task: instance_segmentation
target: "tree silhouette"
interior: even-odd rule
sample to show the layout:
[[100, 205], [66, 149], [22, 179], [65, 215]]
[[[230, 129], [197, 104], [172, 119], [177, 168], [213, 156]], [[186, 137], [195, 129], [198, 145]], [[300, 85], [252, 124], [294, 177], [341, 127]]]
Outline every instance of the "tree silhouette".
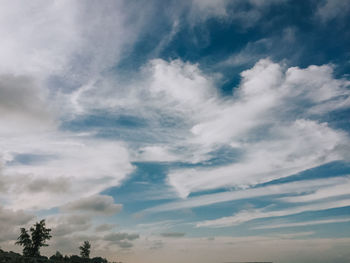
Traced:
[[29, 235], [26, 229], [25, 228], [21, 228], [20, 231], [21, 231], [20, 235], [17, 239], [17, 241], [15, 244], [23, 246], [23, 255], [26, 256], [31, 256], [32, 250], [32, 240], [31, 240]]
[[40, 247], [47, 246], [49, 245], [47, 243], [46, 245], [46, 240], [48, 240], [52, 237], [50, 234], [51, 229], [46, 228], [45, 224], [45, 220], [41, 220], [41, 221], [36, 223], [34, 226], [30, 228], [32, 240], [33, 256], [40, 256]]
[[80, 251], [81, 251], [80, 254], [82, 257], [83, 258], [89, 258], [90, 254], [91, 243], [90, 245], [89, 241], [84, 241], [83, 245], [79, 247]]
[[21, 232], [20, 235], [17, 240], [16, 244], [19, 245], [23, 246], [23, 254], [24, 256], [35, 257], [39, 257], [40, 255], [40, 248], [44, 246], [49, 246], [46, 244], [46, 240], [48, 240], [52, 237], [50, 234], [51, 229], [45, 227], [45, 220], [41, 220], [40, 222], [36, 222], [34, 226], [30, 228], [31, 236], [30, 236], [25, 228], [21, 228]]

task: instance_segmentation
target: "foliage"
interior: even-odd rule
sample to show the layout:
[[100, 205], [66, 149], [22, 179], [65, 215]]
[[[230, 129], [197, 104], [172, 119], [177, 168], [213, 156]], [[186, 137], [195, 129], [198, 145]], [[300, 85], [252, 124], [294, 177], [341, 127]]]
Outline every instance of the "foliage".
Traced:
[[79, 247], [80, 251], [81, 251], [80, 254], [82, 257], [83, 258], [89, 258], [90, 254], [91, 243], [90, 245], [89, 241], [84, 241], [83, 245]]
[[19, 238], [18, 236], [17, 241], [15, 244], [23, 246], [23, 255], [26, 256], [31, 256], [32, 252], [32, 241], [26, 229], [25, 228], [21, 228], [20, 231], [21, 232]]
[[0, 249], [0, 263], [108, 263], [108, 261], [101, 257], [95, 257], [91, 259], [89, 258], [90, 254], [91, 245], [88, 241], [84, 241], [83, 245], [79, 247], [81, 256], [74, 255], [70, 256], [64, 256], [58, 251], [53, 255], [49, 258], [45, 256], [40, 256], [40, 247], [47, 246], [46, 241], [51, 239], [52, 236], [50, 235], [51, 229], [47, 228], [46, 229], [45, 220], [41, 220], [40, 222], [36, 222], [33, 227], [29, 228], [30, 235], [25, 228], [20, 228], [20, 234], [16, 242], [17, 245], [23, 246], [23, 255], [18, 254], [11, 251], [10, 252], [6, 252]]
[[44, 246], [49, 246], [46, 244], [46, 240], [48, 240], [52, 237], [50, 234], [51, 229], [45, 227], [45, 220], [41, 220], [40, 222], [36, 222], [34, 226], [30, 228], [31, 236], [29, 235], [27, 230], [25, 228], [21, 228], [20, 231], [21, 231], [20, 235], [17, 240], [16, 244], [19, 245], [23, 246], [23, 255], [27, 257], [40, 257], [40, 248]]
[[64, 258], [62, 254], [58, 251], [57, 250], [54, 256], [53, 254], [50, 258], [50, 260], [57, 261], [61, 262], [62, 260], [63, 262]]
[[56, 252], [56, 254], [51, 256], [49, 259], [46, 257], [42, 256], [34, 258], [32, 257], [26, 257], [14, 252], [8, 252], [2, 251], [0, 248], [0, 263], [107, 263], [109, 262], [105, 259], [100, 257], [96, 257], [91, 259], [85, 258], [80, 257], [76, 255], [69, 256], [65, 255], [63, 258], [63, 256], [60, 252]]

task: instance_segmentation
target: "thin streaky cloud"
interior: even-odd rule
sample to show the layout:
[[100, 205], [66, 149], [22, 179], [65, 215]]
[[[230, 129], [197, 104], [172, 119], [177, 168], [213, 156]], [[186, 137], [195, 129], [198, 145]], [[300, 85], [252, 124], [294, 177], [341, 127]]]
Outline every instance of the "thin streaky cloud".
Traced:
[[311, 221], [294, 223], [290, 223], [271, 225], [264, 225], [251, 228], [252, 229], [266, 229], [285, 228], [294, 227], [305, 226], [309, 226], [325, 224], [330, 224], [341, 223], [350, 222], [350, 218], [346, 218], [342, 219], [337, 219], [319, 220]]
[[298, 192], [300, 193], [304, 191], [308, 192], [313, 191], [324, 188], [328, 186], [334, 186], [343, 185], [348, 182], [349, 178], [347, 177], [338, 177], [329, 179], [304, 180], [293, 182], [280, 184], [276, 184], [263, 187], [249, 188], [251, 189], [234, 190], [227, 192], [212, 194], [202, 195], [198, 197], [190, 197], [181, 201], [171, 202], [161, 205], [152, 207], [144, 210], [144, 212], [160, 212], [184, 209], [204, 206], [211, 205], [218, 203], [231, 201], [236, 200], [253, 198], [265, 196], [281, 195], [286, 194], [292, 194]]
[[350, 199], [345, 199], [343, 200], [306, 205], [292, 208], [284, 209], [273, 211], [269, 211], [262, 209], [248, 210], [239, 212], [235, 215], [212, 220], [208, 220], [197, 222], [196, 227], [211, 227], [215, 228], [232, 226], [239, 225], [246, 222], [256, 219], [266, 218], [281, 217], [293, 215], [298, 214], [305, 212], [309, 212], [327, 210], [329, 209], [346, 207], [350, 206]]

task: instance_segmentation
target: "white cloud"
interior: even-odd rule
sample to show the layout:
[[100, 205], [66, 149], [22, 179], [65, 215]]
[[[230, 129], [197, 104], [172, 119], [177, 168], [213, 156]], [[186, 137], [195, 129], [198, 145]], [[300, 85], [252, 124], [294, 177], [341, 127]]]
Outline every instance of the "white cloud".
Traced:
[[[126, 145], [120, 143], [91, 139], [93, 134], [69, 134], [59, 130], [59, 125], [68, 118], [77, 114], [66, 100], [72, 91], [95, 81], [102, 72], [119, 61], [136, 37], [143, 24], [140, 18], [131, 23], [126, 20], [136, 9], [125, 9], [126, 2], [101, 3], [58, 1], [51, 2], [36, 0], [24, 5], [21, 1], [3, 1], [0, 13], [0, 33], [2, 37], [2, 45], [0, 53], [0, 148], [2, 171], [0, 180], [5, 182], [1, 190], [4, 194], [0, 198], [13, 208], [38, 209], [55, 207], [78, 198], [96, 194], [108, 187], [118, 184], [132, 170]], [[17, 155], [28, 156], [36, 156], [41, 160], [28, 164], [16, 162]], [[31, 202], [27, 202], [29, 195]], [[66, 195], [61, 195], [62, 190]]]
[[278, 224], [270, 225], [264, 225], [252, 228], [253, 229], [267, 229], [284, 228], [295, 227], [306, 226], [310, 226], [324, 224], [328, 224], [343, 223], [350, 222], [350, 218], [344, 218], [342, 219], [337, 219], [319, 220], [307, 221], [303, 222], [291, 223]]
[[3, 1], [0, 13], [1, 20], [0, 33], [3, 40], [3, 44], [0, 53], [0, 72], [10, 74], [33, 74], [39, 77], [43, 73], [51, 73], [61, 70], [67, 62], [67, 58], [76, 46], [79, 40], [79, 36], [74, 18], [77, 5], [68, 1], [53, 2], [41, 1], [32, 1], [25, 5], [19, 1]]
[[307, 202], [319, 200], [326, 198], [337, 197], [339, 197], [343, 195], [350, 195], [350, 180], [348, 179], [343, 181], [343, 183], [326, 187], [321, 188], [316, 190], [312, 193], [304, 195], [294, 196], [281, 198], [282, 201], [287, 202], [295, 203], [302, 202]]
[[186, 196], [191, 192], [209, 189], [234, 186], [239, 187], [244, 187], [270, 181], [276, 179], [289, 176], [300, 172], [323, 164], [329, 162], [342, 159], [342, 156], [337, 151], [337, 146], [341, 146], [346, 139], [345, 135], [340, 132], [335, 131], [324, 125], [316, 123], [312, 121], [298, 120], [289, 127], [277, 128], [273, 131], [276, 135], [275, 139], [269, 139], [259, 142], [246, 143], [243, 147], [246, 152], [243, 158], [240, 162], [216, 168], [204, 168], [176, 170], [169, 174], [169, 183], [177, 189], [181, 196]]
[[[241, 84], [235, 94], [234, 100], [221, 102], [209, 108], [211, 114], [204, 122], [201, 118], [191, 129], [194, 136], [190, 141], [210, 151], [221, 145], [230, 145], [241, 150], [244, 154], [238, 162], [229, 165], [213, 168], [202, 168], [175, 170], [171, 171], [168, 176], [169, 183], [174, 186], [182, 197], [187, 196], [190, 192], [230, 186], [244, 187], [288, 176], [332, 161], [344, 159], [346, 154], [342, 148], [343, 143], [349, 140], [346, 133], [340, 130], [336, 130], [323, 123], [310, 119], [310, 112], [317, 107], [338, 99], [347, 100], [349, 96], [347, 89], [349, 82], [342, 79], [332, 79], [332, 68], [328, 66], [311, 66], [305, 69], [291, 68], [285, 70], [280, 65], [267, 60], [261, 60], [251, 69], [243, 72]], [[328, 112], [339, 107], [328, 107]]]
[[170, 162], [179, 160], [179, 157], [174, 154], [171, 153], [166, 147], [162, 146], [147, 146], [142, 148], [141, 148], [137, 157], [136, 156], [136, 160], [141, 161], [149, 161], [166, 162]]
[[[185, 209], [210, 205], [235, 200], [248, 199], [269, 196], [300, 193], [301, 194], [304, 192], [308, 193], [312, 191], [325, 191], [332, 187], [336, 188], [345, 185], [347, 187], [348, 177], [337, 177], [335, 178], [329, 178], [313, 180], [303, 180], [289, 183], [277, 184], [261, 187], [236, 190], [212, 194], [201, 195], [194, 197], [190, 197], [177, 201], [167, 203], [146, 209], [144, 212], [158, 212]], [[293, 197], [288, 197], [284, 198], [279, 198], [279, 200], [285, 201], [289, 201], [289, 198], [295, 198]]]
[[[7, 201], [7, 205], [17, 209], [39, 209], [57, 207], [78, 198], [87, 197], [99, 193], [108, 187], [117, 185], [134, 169], [130, 163], [127, 149], [123, 144], [116, 142], [101, 141], [71, 136], [64, 136], [57, 134], [51, 136], [43, 135], [39, 139], [35, 136], [28, 136], [9, 138], [2, 140], [1, 147], [2, 151], [6, 153], [3, 157], [3, 164], [2, 179], [7, 181], [6, 192], [3, 198]], [[21, 154], [24, 155], [39, 154], [39, 161], [31, 163], [16, 163], [16, 156]], [[65, 187], [59, 191], [55, 191], [60, 187]], [[25, 202], [30, 198], [31, 202]]]
[[334, 208], [338, 208], [350, 206], [350, 199], [341, 199], [343, 200], [325, 202], [321, 203], [311, 204], [289, 208], [272, 211], [265, 209], [258, 209], [241, 211], [236, 214], [232, 216], [224, 217], [212, 220], [201, 221], [196, 224], [197, 227], [225, 227], [237, 225], [246, 222], [256, 219], [266, 218], [287, 216], [297, 214], [308, 211], [320, 211]]
[[138, 117], [148, 124], [141, 134], [152, 137], [153, 145], [147, 143], [136, 146], [135, 159], [154, 161], [182, 161], [196, 163], [211, 159], [212, 152], [224, 146], [239, 150], [242, 154], [235, 163], [220, 167], [171, 170], [168, 176], [168, 183], [175, 188], [181, 197], [186, 197], [190, 192], [223, 187], [245, 187], [288, 176], [336, 160], [343, 160], [347, 154], [343, 146], [348, 140], [347, 134], [341, 130], [336, 130], [319, 120], [326, 113], [336, 109], [348, 107], [349, 95], [347, 88], [349, 82], [344, 79], [334, 79], [331, 65], [313, 66], [303, 69], [295, 67], [289, 68], [266, 59], [260, 61], [251, 69], [241, 72], [242, 80], [231, 99], [220, 97], [215, 87], [215, 76], [207, 76], [195, 65], [178, 60], [167, 62], [157, 58], [145, 66], [140, 79], [125, 87], [119, 86], [112, 89], [111, 83], [107, 81], [98, 86], [92, 85], [79, 91], [74, 101], [84, 113], [97, 109], [113, 112], [125, 112]]

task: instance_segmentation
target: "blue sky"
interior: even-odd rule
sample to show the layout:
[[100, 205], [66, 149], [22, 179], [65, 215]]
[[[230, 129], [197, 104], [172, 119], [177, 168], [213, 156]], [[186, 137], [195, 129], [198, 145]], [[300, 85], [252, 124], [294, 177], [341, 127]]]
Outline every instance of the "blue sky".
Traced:
[[350, 63], [349, 2], [344, 0], [301, 1], [283, 0], [217, 0], [155, 1], [32, 1], [23, 5], [20, 1], [4, 1], [0, 13], [0, 31], [3, 43], [0, 48], [0, 219], [0, 244], [2, 248], [20, 251], [14, 244], [20, 227], [29, 225], [45, 217], [54, 237], [43, 253], [49, 254], [59, 250], [65, 254], [74, 254], [82, 241], [91, 240], [94, 254], [128, 262], [231, 262], [235, 261], [312, 262], [350, 262], [348, 247], [350, 240], [350, 153], [349, 149]]

